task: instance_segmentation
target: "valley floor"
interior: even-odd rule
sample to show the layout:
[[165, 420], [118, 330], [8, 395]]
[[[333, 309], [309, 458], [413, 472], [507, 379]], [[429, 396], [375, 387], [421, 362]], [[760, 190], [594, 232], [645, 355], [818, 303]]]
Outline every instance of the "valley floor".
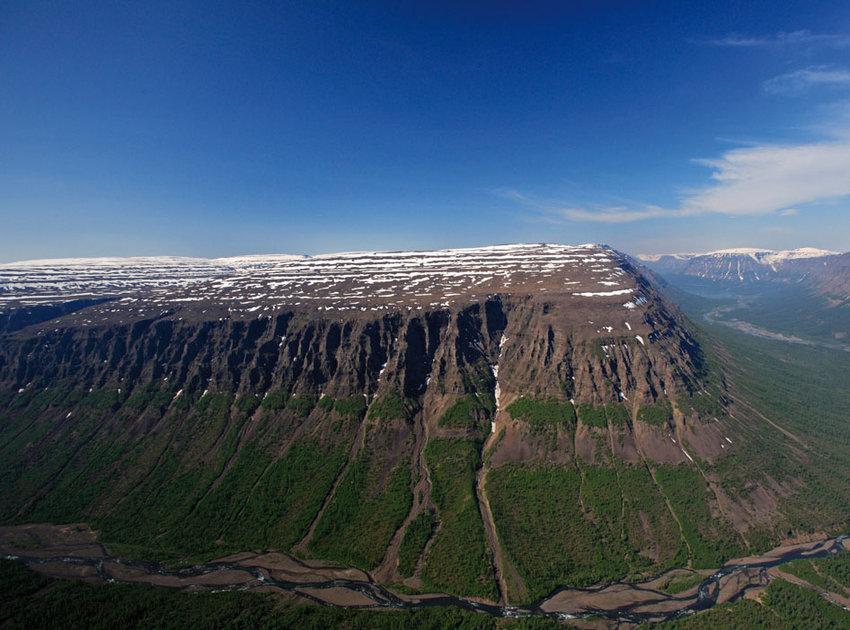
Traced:
[[[159, 563], [125, 560], [112, 556], [85, 524], [65, 525], [36, 524], [0, 527], [0, 552], [42, 576], [17, 580], [68, 579], [90, 583], [121, 583], [127, 585], [171, 588], [186, 592], [223, 593], [276, 593], [286, 602], [337, 607], [351, 611], [361, 609], [415, 612], [442, 606], [494, 618], [519, 617], [542, 622], [572, 620], [577, 623], [616, 627], [681, 619], [682, 614], [712, 609], [774, 589], [774, 582], [789, 582], [817, 593], [846, 609], [850, 604], [850, 539], [845, 537], [781, 547], [764, 554], [731, 561], [718, 570], [697, 571], [674, 569], [646, 583], [618, 583], [585, 589], [563, 589], [533, 606], [522, 608], [483, 605], [473, 600], [440, 594], [407, 595], [377, 585], [362, 571], [300, 560], [278, 552], [236, 554], [212, 562], [182, 569], [171, 569]], [[7, 579], [21, 569], [4, 568]]]
[[742, 333], [766, 339], [803, 345], [808, 346], [825, 348], [850, 352], [850, 345], [822, 341], [814, 339], [807, 339], [785, 333], [774, 331], [734, 317], [726, 316], [733, 308], [728, 306], [718, 306], [703, 314], [704, 321], [710, 324], [716, 324], [726, 326]]

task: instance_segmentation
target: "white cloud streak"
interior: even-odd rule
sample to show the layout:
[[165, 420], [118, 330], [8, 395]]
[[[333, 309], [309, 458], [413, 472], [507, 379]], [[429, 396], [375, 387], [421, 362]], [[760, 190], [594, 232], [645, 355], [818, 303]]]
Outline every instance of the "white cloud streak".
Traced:
[[656, 206], [643, 206], [635, 208], [619, 207], [615, 206], [611, 207], [600, 206], [591, 208], [570, 207], [564, 208], [553, 208], [548, 210], [552, 215], [563, 220], [577, 222], [624, 223], [642, 220], [662, 218], [677, 216], [684, 216], [684, 211], [668, 209]]
[[766, 92], [773, 94], [799, 95], [814, 87], [822, 86], [833, 87], [850, 87], [850, 70], [840, 68], [820, 67], [811, 67], [776, 76], [764, 82], [763, 87]]
[[756, 36], [736, 34], [730, 34], [721, 38], [709, 40], [710, 45], [737, 48], [778, 48], [800, 46], [822, 46], [834, 48], [850, 48], [850, 34], [837, 34], [815, 33], [808, 30], [799, 30], [791, 32], [780, 32], [772, 35], [762, 36]]
[[[760, 144], [729, 150], [717, 158], [695, 161], [711, 170], [708, 183], [703, 187], [683, 192], [677, 204], [667, 207], [652, 204], [600, 205], [585, 206], [570, 204], [541, 203], [515, 192], [505, 195], [533, 210], [538, 221], [620, 223], [701, 215], [751, 216], [796, 216], [807, 205], [850, 198], [850, 119], [846, 119], [826, 130], [829, 140], [795, 144]], [[705, 43], [721, 47], [777, 49], [850, 48], [850, 33], [813, 33], [807, 29], [762, 36], [732, 34]], [[814, 66], [780, 75], [763, 83], [765, 92], [777, 94], [800, 94], [815, 86], [850, 87], [850, 69], [830, 66]]]
[[733, 215], [751, 215], [768, 214], [792, 207], [850, 195], [850, 142], [827, 142], [792, 145], [765, 145], [732, 150], [717, 159], [699, 161], [713, 169], [711, 177], [715, 183], [689, 195], [683, 201], [683, 208], [696, 213], [719, 213]]
[[710, 183], [703, 187], [685, 192], [677, 206], [668, 208], [655, 205], [577, 207], [537, 202], [514, 191], [504, 195], [531, 208], [544, 220], [579, 222], [622, 223], [643, 220], [714, 214], [733, 216], [752, 216], [776, 214], [790, 216], [799, 211], [799, 206], [850, 197], [850, 140], [841, 140], [791, 145], [761, 145], [729, 150], [718, 158], [696, 161], [711, 169]]

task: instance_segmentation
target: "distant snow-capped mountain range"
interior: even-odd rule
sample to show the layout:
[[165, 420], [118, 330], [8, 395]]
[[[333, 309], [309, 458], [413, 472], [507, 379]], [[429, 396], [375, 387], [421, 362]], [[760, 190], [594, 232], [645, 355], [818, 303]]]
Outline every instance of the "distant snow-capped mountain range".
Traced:
[[756, 262], [767, 265], [776, 265], [791, 260], [839, 255], [839, 252], [809, 247], [803, 247], [790, 250], [777, 250], [753, 248], [732, 248], [703, 253], [646, 254], [639, 254], [638, 258], [644, 262], [657, 263], [669, 259], [680, 261], [688, 261], [698, 258], [728, 259], [745, 258], [750, 258]]
[[643, 254], [636, 256], [651, 268], [663, 274], [671, 274], [695, 276], [709, 280], [746, 283], [773, 280], [801, 282], [809, 280], [813, 285], [831, 293], [836, 290], [841, 294], [850, 294], [850, 254], [808, 247], [787, 250], [775, 250], [756, 248], [736, 248], [719, 250], [705, 253]]

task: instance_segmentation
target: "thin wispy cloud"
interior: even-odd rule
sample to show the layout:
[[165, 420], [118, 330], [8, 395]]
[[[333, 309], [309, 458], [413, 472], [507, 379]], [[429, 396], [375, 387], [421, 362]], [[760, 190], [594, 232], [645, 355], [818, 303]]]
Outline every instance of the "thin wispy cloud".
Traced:
[[701, 215], [753, 216], [777, 214], [791, 217], [806, 205], [850, 197], [850, 140], [840, 140], [790, 145], [765, 144], [729, 150], [717, 158], [696, 161], [710, 169], [709, 183], [702, 187], [684, 192], [676, 207], [665, 207], [649, 204], [629, 206], [582, 206], [541, 202], [515, 192], [507, 196], [521, 203], [536, 215], [560, 222], [584, 222], [617, 223]]
[[588, 206], [572, 205], [565, 205], [555, 201], [541, 199], [537, 197], [511, 189], [498, 189], [493, 192], [503, 198], [516, 202], [528, 211], [525, 218], [532, 221], [548, 223], [562, 223], [566, 221], [581, 222], [585, 221], [604, 223], [626, 223], [640, 220], [667, 217], [681, 215], [682, 212], [650, 204], [612, 205], [596, 204]]
[[674, 210], [656, 206], [647, 205], [634, 208], [618, 207], [619, 206], [607, 207], [580, 208], [576, 207], [555, 208], [550, 211], [561, 220], [576, 222], [625, 223], [649, 219], [665, 218], [679, 216], [683, 216], [688, 213], [684, 209]]
[[850, 34], [834, 33], [814, 33], [809, 30], [798, 30], [791, 32], [781, 32], [770, 35], [756, 35], [730, 34], [720, 38], [709, 40], [708, 43], [715, 46], [738, 48], [775, 48], [801, 46], [823, 46], [835, 48], [850, 48]]
[[771, 94], [790, 95], [800, 95], [815, 87], [850, 87], [850, 70], [841, 68], [833, 68], [825, 66], [802, 69], [776, 76], [764, 82], [763, 87], [765, 91]]

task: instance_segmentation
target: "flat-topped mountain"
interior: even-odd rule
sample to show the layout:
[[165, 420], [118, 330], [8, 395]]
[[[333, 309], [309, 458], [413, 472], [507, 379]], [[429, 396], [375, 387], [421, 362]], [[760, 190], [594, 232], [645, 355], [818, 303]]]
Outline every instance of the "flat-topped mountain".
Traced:
[[622, 256], [603, 246], [591, 245], [572, 246], [537, 244], [410, 252], [360, 252], [311, 256], [279, 255], [205, 259], [168, 257], [140, 258], [42, 260], [0, 265], [0, 304], [29, 305], [74, 298], [120, 297], [122, 304], [195, 307], [198, 303], [242, 313], [303, 304], [336, 311], [385, 310], [405, 306], [424, 308], [443, 306], [498, 291], [513, 293], [529, 292], [584, 293], [624, 295], [632, 291], [619, 265]]
[[427, 252], [376, 252], [311, 256], [252, 256], [208, 261], [172, 258], [20, 262], [0, 268], [6, 334], [0, 337], [0, 518], [4, 522], [90, 522], [106, 543], [131, 555], [183, 562], [265, 548], [359, 568], [381, 583], [509, 602], [537, 600], [563, 584], [581, 586], [681, 566], [716, 567], [725, 559], [811, 532], [811, 514], [822, 517], [822, 528], [837, 527], [843, 515], [820, 506], [800, 514], [798, 497], [809, 490], [807, 448], [763, 417], [727, 379], [723, 353], [705, 345], [691, 323], [630, 258], [603, 245], [509, 245]]
[[750, 258], [757, 262], [770, 266], [775, 266], [791, 260], [837, 255], [837, 252], [809, 247], [802, 247], [790, 250], [777, 250], [753, 248], [731, 248], [702, 253], [647, 254], [639, 254], [638, 258], [646, 262], [658, 263], [662, 261], [688, 261], [698, 258], [707, 257], [721, 259]]

